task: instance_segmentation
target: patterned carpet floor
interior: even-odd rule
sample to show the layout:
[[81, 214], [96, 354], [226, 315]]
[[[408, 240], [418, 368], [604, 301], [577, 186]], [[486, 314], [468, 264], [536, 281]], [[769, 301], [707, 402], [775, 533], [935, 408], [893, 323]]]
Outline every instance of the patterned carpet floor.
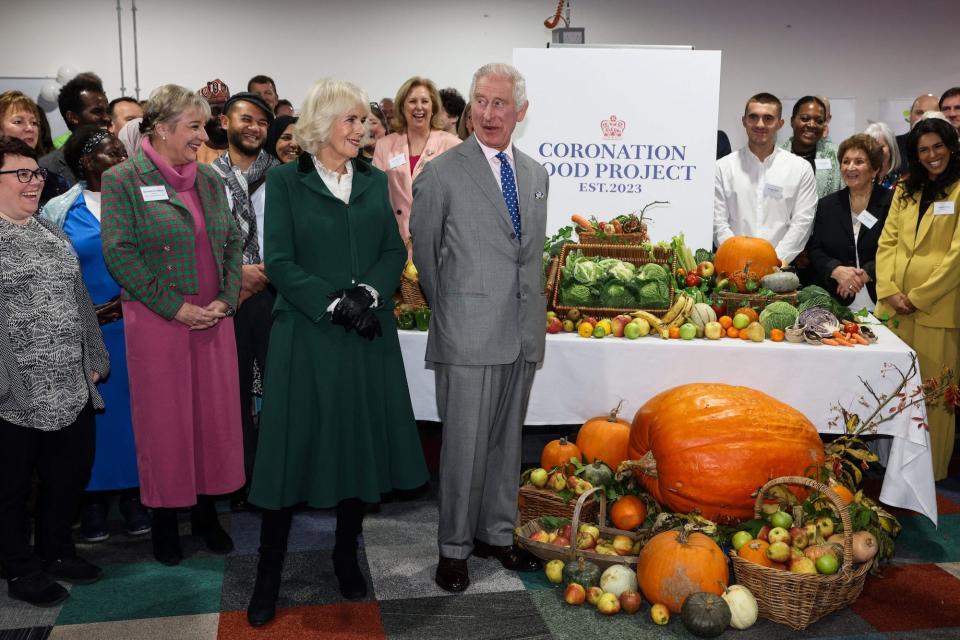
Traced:
[[[71, 597], [59, 608], [39, 609], [9, 599], [0, 587], [0, 640], [158, 640], [337, 639], [350, 640], [549, 639], [604, 639], [691, 638], [676, 616], [665, 628], [652, 624], [647, 603], [638, 615], [601, 616], [591, 607], [570, 607], [562, 602], [559, 589], [548, 583], [542, 574], [517, 574], [503, 570], [496, 561], [470, 558], [471, 587], [462, 595], [450, 595], [435, 586], [437, 508], [434, 492], [412, 501], [387, 503], [365, 519], [361, 565], [370, 585], [368, 600], [352, 603], [339, 597], [331, 561], [334, 519], [331, 511], [303, 511], [295, 517], [285, 566], [278, 619], [265, 628], [253, 630], [246, 624], [245, 609], [254, 582], [260, 518], [253, 512], [223, 513], [222, 521], [233, 537], [237, 548], [227, 556], [212, 555], [187, 534], [190, 527], [183, 518], [184, 560], [179, 567], [166, 567], [153, 561], [149, 536], [136, 539], [123, 535], [120, 521], [112, 521], [112, 537], [101, 544], [79, 544], [80, 554], [103, 567], [106, 575], [96, 584], [71, 588]], [[898, 511], [904, 526], [894, 562], [884, 568], [882, 576], [869, 576], [862, 594], [853, 606], [830, 615], [800, 633], [762, 619], [748, 631], [728, 630], [721, 638], [732, 640], [775, 640], [781, 638], [817, 638], [842, 640], [960, 639], [960, 473], [938, 484], [940, 528], [918, 515]]]

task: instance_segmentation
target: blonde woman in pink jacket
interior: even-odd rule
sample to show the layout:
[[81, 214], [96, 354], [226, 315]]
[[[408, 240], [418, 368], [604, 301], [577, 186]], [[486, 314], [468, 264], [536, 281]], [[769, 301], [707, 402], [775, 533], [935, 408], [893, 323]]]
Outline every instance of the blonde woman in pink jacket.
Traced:
[[390, 201], [398, 223], [401, 236], [410, 254], [411, 250], [409, 226], [410, 209], [412, 202], [412, 183], [426, 164], [448, 149], [460, 144], [461, 140], [456, 136], [442, 130], [444, 123], [440, 107], [441, 103], [438, 91], [431, 80], [416, 76], [407, 80], [398, 91], [395, 102], [396, 106], [391, 123], [394, 132], [382, 138], [377, 142], [372, 164], [387, 174]]

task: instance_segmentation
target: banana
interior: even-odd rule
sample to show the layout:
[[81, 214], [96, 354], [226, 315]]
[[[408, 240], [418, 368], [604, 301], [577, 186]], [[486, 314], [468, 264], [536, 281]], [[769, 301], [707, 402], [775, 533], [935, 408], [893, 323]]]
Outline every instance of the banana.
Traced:
[[688, 297], [682, 292], [677, 294], [676, 298], [673, 305], [666, 313], [661, 320], [661, 324], [670, 324], [684, 308]]
[[689, 317], [692, 312], [695, 302], [694, 298], [685, 296], [685, 299], [683, 308], [672, 321], [668, 323], [668, 327], [678, 327], [684, 323]]
[[659, 332], [661, 328], [662, 324], [661, 320], [649, 312], [639, 310], [629, 314], [634, 318], [640, 318], [645, 320], [650, 325], [651, 331]]

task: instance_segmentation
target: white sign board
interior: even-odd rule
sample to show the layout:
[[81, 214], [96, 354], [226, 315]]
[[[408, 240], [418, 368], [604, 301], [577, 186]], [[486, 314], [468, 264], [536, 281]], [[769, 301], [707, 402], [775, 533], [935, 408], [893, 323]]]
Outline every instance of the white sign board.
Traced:
[[654, 241], [667, 240], [683, 231], [688, 247], [711, 247], [721, 52], [667, 49], [615, 48], [557, 48], [551, 49], [514, 49], [514, 64], [525, 77], [530, 106], [525, 120], [515, 133], [515, 145], [544, 165], [551, 177], [547, 227], [548, 235], [569, 224], [571, 213], [605, 220], [635, 211], [656, 200], [670, 203], [651, 209], [650, 237]]

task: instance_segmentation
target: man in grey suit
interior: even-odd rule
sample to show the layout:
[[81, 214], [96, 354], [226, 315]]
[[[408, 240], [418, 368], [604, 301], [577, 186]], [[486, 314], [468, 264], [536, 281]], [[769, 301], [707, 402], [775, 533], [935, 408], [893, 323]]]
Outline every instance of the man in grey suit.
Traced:
[[539, 568], [539, 560], [513, 545], [521, 448], [521, 433], [534, 373], [544, 354], [546, 300], [543, 293], [542, 250], [547, 211], [548, 175], [538, 163], [512, 146], [512, 133], [527, 111], [524, 78], [509, 64], [487, 64], [474, 74], [470, 92], [474, 136], [430, 162], [414, 183], [410, 225], [414, 256], [423, 290], [433, 311], [425, 359], [435, 367], [438, 410], [443, 426], [439, 479], [439, 561], [435, 579], [443, 589], [459, 593], [469, 586], [468, 556], [495, 557], [509, 570], [530, 571]]

